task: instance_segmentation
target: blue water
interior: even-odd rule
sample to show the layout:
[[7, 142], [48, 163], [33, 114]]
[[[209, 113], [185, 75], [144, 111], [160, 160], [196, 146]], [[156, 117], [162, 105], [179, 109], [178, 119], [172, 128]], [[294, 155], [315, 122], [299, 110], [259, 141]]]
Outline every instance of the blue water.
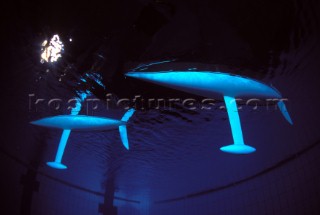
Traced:
[[[278, 63], [264, 64], [260, 67], [239, 66], [237, 56], [244, 56], [250, 59], [253, 54], [247, 42], [235, 33], [236, 26], [228, 25], [226, 20], [216, 23], [218, 27], [225, 25], [227, 30], [222, 33], [218, 31], [216, 39], [226, 38], [225, 47], [220, 47], [220, 42], [212, 45], [221, 52], [220, 57], [217, 52], [211, 53], [206, 49], [200, 57], [193, 59], [189, 56], [185, 59], [150, 65], [150, 71], [175, 70], [186, 69], [220, 71], [247, 76], [277, 88], [288, 101], [286, 105], [294, 124], [293, 126], [286, 122], [278, 109], [267, 109], [264, 103], [255, 110], [253, 106], [242, 106], [240, 117], [245, 143], [255, 148], [257, 152], [247, 155], [238, 155], [223, 153], [218, 148], [233, 143], [227, 112], [219, 107], [225, 103], [217, 96], [215, 106], [209, 110], [202, 109], [191, 110], [177, 106], [168, 108], [137, 110], [128, 123], [127, 128], [130, 150], [126, 150], [122, 145], [118, 130], [100, 131], [77, 131], [71, 132], [62, 162], [68, 166], [67, 170], [60, 171], [47, 167], [46, 162], [54, 159], [62, 130], [43, 128], [28, 123], [40, 118], [62, 114], [71, 114], [67, 108], [66, 101], [77, 96], [77, 84], [81, 77], [66, 76], [60, 83], [56, 74], [38, 73], [44, 69], [38, 62], [38, 54], [28, 55], [28, 49], [37, 49], [42, 36], [32, 37], [25, 33], [28, 43], [19, 42], [15, 47], [20, 50], [17, 58], [10, 55], [14, 61], [7, 66], [11, 73], [6, 75], [2, 88], [4, 104], [1, 108], [2, 117], [1, 154], [23, 167], [30, 167], [42, 176], [66, 187], [76, 187], [85, 192], [97, 192], [101, 197], [109, 190], [116, 196], [114, 204], [120, 207], [148, 208], [151, 214], [162, 214], [153, 210], [153, 205], [160, 205], [175, 199], [184, 199], [191, 195], [216, 189], [248, 179], [252, 176], [269, 168], [315, 143], [319, 140], [320, 108], [319, 94], [320, 90], [318, 75], [320, 66], [319, 56], [320, 44], [318, 38], [319, 24], [315, 15], [309, 13], [312, 7], [304, 5], [294, 20], [295, 24], [288, 37], [288, 47], [278, 50], [274, 57]], [[148, 64], [148, 56], [153, 59], [157, 56], [163, 56], [167, 47], [163, 41], [175, 27], [168, 25], [161, 36], [156, 37], [145, 53], [145, 60], [133, 59], [125, 64], [115, 79], [105, 80], [105, 92], [110, 92], [119, 98], [127, 97], [131, 99], [138, 93], [147, 98], [154, 97], [187, 97], [191, 95], [159, 86], [152, 86], [137, 80], [125, 79], [123, 74], [141, 63]], [[80, 114], [120, 119], [126, 111], [119, 107], [106, 107], [106, 102], [99, 102], [99, 107], [96, 111], [84, 104]], [[58, 111], [48, 107], [47, 103], [50, 98], [62, 98], [62, 107]], [[42, 105], [33, 105], [37, 98], [45, 99]], [[66, 64], [59, 68], [50, 68], [51, 71], [62, 71]], [[223, 53], [232, 51], [235, 55], [223, 57]], [[51, 199], [42, 198], [42, 203], [50, 204]], [[129, 203], [120, 199], [132, 200], [140, 203]], [[12, 168], [4, 162], [2, 166], [6, 169]], [[174, 47], [175, 39], [167, 42]], [[101, 98], [98, 94], [89, 98]], [[32, 101], [30, 108], [30, 97]]]

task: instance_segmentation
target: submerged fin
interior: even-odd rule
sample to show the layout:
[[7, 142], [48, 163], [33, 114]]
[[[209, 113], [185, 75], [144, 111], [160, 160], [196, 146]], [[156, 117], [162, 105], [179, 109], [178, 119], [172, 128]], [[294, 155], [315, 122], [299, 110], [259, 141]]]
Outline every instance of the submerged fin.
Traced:
[[284, 102], [282, 101], [284, 100], [280, 100], [277, 104], [282, 114], [288, 122], [292, 125], [293, 125], [293, 122], [287, 110]]
[[245, 144], [244, 143], [243, 137], [239, 115], [235, 98], [230, 96], [224, 96], [224, 100], [225, 102], [228, 115], [231, 128], [232, 135], [234, 143], [231, 145], [225, 146], [220, 148], [221, 151], [229, 153], [238, 154], [247, 154], [251, 153], [255, 151], [255, 148], [252, 147]]
[[67, 169], [67, 166], [61, 163], [53, 161], [54, 162], [47, 162], [47, 165], [53, 168], [58, 169]]
[[127, 122], [131, 116], [132, 116], [135, 111], [136, 110], [132, 108], [130, 109], [125, 113], [121, 119], [121, 121], [123, 121]]
[[241, 127], [240, 119], [237, 106], [236, 101], [234, 97], [224, 96], [224, 98], [228, 115], [232, 133], [234, 144], [244, 144], [243, 135]]
[[119, 126], [120, 137], [123, 145], [128, 151], [129, 149], [129, 144], [127, 134], [127, 130], [126, 125], [123, 125]]
[[57, 151], [55, 159], [55, 161], [51, 162], [47, 162], [47, 165], [53, 168], [60, 169], [66, 169], [67, 167], [61, 163], [65, 148], [69, 137], [71, 132], [71, 130], [67, 129], [65, 130], [63, 130], [60, 141]]
[[249, 154], [255, 152], [256, 150], [255, 148], [244, 144], [234, 144], [226, 146], [220, 148], [221, 151], [234, 154]]
[[[123, 145], [128, 151], [129, 149], [129, 143], [127, 134], [127, 130], [126, 125], [120, 125], [119, 128], [120, 137]], [[127, 122], [134, 113], [135, 111], [136, 110], [132, 108], [128, 110], [123, 116], [121, 120], [122, 121]]]

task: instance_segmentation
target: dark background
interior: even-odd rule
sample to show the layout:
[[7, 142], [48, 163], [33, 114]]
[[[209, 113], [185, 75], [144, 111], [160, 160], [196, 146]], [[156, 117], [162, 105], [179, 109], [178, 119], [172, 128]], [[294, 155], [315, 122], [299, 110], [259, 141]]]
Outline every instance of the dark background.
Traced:
[[[319, 2], [310, 0], [271, 0], [267, 1], [247, 0], [242, 1], [176, 0], [116, 0], [118, 1], [58, 2], [22, 1], [1, 3], [1, 96], [1, 144], [0, 153], [2, 214], [162, 214], [319, 214], [320, 187], [319, 84]], [[69, 168], [65, 171], [52, 170], [44, 163], [53, 158], [61, 131], [33, 127], [28, 122], [45, 116], [67, 114], [65, 110], [56, 111], [41, 105], [38, 110], [30, 110], [30, 94], [47, 99], [55, 97], [72, 98], [78, 89], [90, 89], [97, 98], [104, 99], [108, 92], [119, 98], [141, 95], [145, 98], [188, 98], [188, 94], [125, 78], [123, 74], [141, 64], [167, 60], [174, 61], [149, 68], [152, 70], [184, 70], [189, 69], [219, 71], [248, 76], [275, 86], [289, 101], [288, 108], [294, 122], [293, 126], [288, 125], [277, 111], [267, 111], [263, 108], [255, 112], [248, 106], [240, 113], [245, 140], [257, 149], [256, 153], [244, 156], [231, 155], [220, 152], [218, 148], [232, 142], [226, 113], [216, 109], [209, 111], [193, 111], [177, 106], [171, 109], [140, 109], [133, 117], [128, 129], [131, 149], [128, 153], [122, 148], [117, 131], [99, 132], [75, 132], [71, 135], [64, 159]], [[65, 45], [62, 59], [53, 64], [40, 64], [41, 43], [58, 33]], [[105, 89], [101, 88], [94, 81], [78, 86], [80, 76], [88, 72], [96, 72], [102, 76]], [[118, 118], [122, 117], [123, 109], [114, 107], [110, 110], [102, 109], [88, 114]]]

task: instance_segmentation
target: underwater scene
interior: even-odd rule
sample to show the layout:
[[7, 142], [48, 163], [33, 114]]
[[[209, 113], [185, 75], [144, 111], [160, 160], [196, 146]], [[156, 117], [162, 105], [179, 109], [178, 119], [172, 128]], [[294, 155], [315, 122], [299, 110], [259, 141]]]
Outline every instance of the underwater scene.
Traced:
[[190, 0], [111, 0], [86, 2], [11, 2], [3, 7], [2, 56], [2, 85], [0, 153], [2, 174], [1, 179], [1, 214], [22, 215], [194, 215], [302, 214], [315, 215], [320, 214], [320, 46], [320, 2], [313, 0], [228, 1]]

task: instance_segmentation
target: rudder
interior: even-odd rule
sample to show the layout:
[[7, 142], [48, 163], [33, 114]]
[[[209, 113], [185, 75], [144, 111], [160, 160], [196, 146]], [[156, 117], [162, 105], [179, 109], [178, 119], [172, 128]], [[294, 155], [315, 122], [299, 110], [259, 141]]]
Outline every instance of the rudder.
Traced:
[[[122, 143], [127, 150], [129, 150], [129, 143], [127, 134], [127, 130], [126, 125], [121, 125], [120, 124], [119, 129], [120, 136]], [[121, 119], [121, 121], [126, 122], [129, 120], [134, 113], [135, 111], [136, 110], [132, 108], [130, 109], [125, 113]]]

